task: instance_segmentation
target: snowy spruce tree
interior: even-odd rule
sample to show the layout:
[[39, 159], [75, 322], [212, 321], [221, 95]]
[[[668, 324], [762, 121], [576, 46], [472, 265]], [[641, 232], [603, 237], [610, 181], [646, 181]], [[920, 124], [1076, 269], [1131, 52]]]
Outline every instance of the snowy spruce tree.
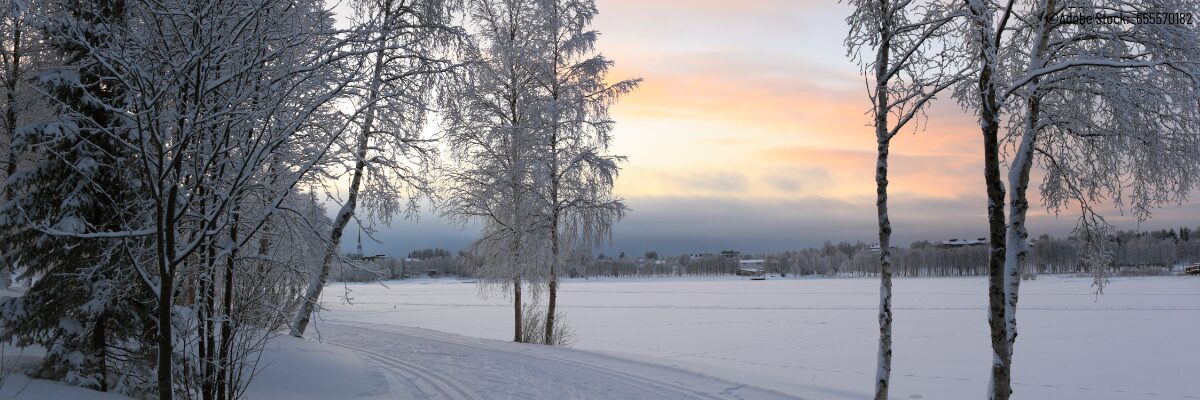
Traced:
[[[23, 266], [23, 277], [34, 283], [22, 298], [6, 298], [0, 307], [5, 339], [22, 346], [39, 345], [49, 350], [39, 373], [44, 376], [104, 391], [117, 375], [111, 372], [110, 351], [134, 359], [143, 350], [130, 340], [144, 337], [152, 324], [153, 297], [139, 281], [119, 238], [79, 238], [61, 232], [120, 231], [142, 219], [145, 204], [138, 201], [136, 179], [131, 179], [130, 165], [134, 162], [128, 148], [115, 138], [128, 135], [129, 125], [105, 104], [121, 103], [128, 89], [88, 55], [88, 46], [109, 46], [114, 43], [107, 27], [124, 23], [124, 2], [120, 0], [81, 3], [64, 3], [43, 26], [51, 49], [60, 56], [63, 64], [41, 72], [35, 81], [56, 105], [57, 119], [16, 130], [13, 140], [15, 150], [37, 156], [37, 161], [13, 173], [5, 183], [12, 196], [0, 209], [0, 224], [4, 237], [4, 264]], [[145, 244], [136, 240], [125, 245], [140, 246]]]
[[[50, 116], [49, 101], [39, 94], [32, 79], [34, 74], [47, 66], [59, 57], [50, 50], [51, 44], [41, 38], [43, 33], [36, 25], [37, 17], [45, 14], [52, 4], [47, 1], [7, 0], [0, 2], [0, 144], [5, 148], [0, 151], [5, 179], [15, 173], [18, 165], [27, 160], [14, 146], [15, 133], [18, 127], [41, 121]], [[13, 277], [12, 265], [0, 265], [0, 288], [7, 287]], [[0, 204], [13, 197], [12, 190], [0, 180]]]

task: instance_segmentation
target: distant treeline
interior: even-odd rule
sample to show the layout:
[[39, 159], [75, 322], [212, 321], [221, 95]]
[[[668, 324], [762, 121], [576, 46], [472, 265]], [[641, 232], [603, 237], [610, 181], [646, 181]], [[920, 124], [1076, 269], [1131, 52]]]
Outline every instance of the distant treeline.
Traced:
[[[768, 273], [778, 275], [863, 277], [876, 275], [878, 271], [878, 251], [865, 243], [827, 242], [821, 247], [767, 254], [735, 255], [719, 253], [662, 257], [652, 250], [639, 257], [598, 255], [594, 257], [574, 255], [564, 263], [566, 275], [572, 277], [630, 277], [735, 275], [741, 268], [765, 268]], [[1184, 228], [1144, 232], [1121, 231], [1110, 240], [1114, 259], [1109, 272], [1114, 275], [1162, 274], [1180, 265], [1200, 262], [1200, 229]], [[479, 268], [479, 260], [472, 260], [463, 252], [454, 253], [443, 249], [424, 249], [410, 252], [407, 260], [389, 257], [366, 257], [349, 260], [332, 271], [333, 281], [369, 281], [385, 279], [400, 279], [433, 274], [469, 277]], [[917, 241], [904, 248], [893, 248], [894, 276], [915, 277], [976, 276], [987, 273], [987, 244], [945, 246], [939, 242]], [[1076, 238], [1059, 238], [1043, 235], [1035, 239], [1026, 263], [1027, 273], [1040, 274], [1081, 273], [1088, 272], [1078, 259]], [[747, 259], [764, 260], [761, 265], [742, 266], [741, 261]]]
[[[876, 275], [879, 267], [878, 251], [865, 243], [826, 243], [822, 247], [794, 251], [733, 257], [719, 254], [685, 255], [659, 259], [649, 257], [631, 258], [622, 256], [615, 259], [602, 256], [580, 263], [569, 263], [568, 274], [573, 277], [688, 276], [734, 275], [743, 267], [740, 261], [747, 258], [764, 260], [762, 267], [772, 274], [862, 277]], [[1121, 231], [1109, 240], [1114, 257], [1109, 272], [1115, 275], [1165, 273], [1178, 266], [1200, 261], [1200, 229], [1184, 228], [1143, 232]], [[973, 276], [987, 274], [988, 245], [947, 246], [927, 241], [916, 241], [906, 248], [893, 248], [893, 267], [895, 276]], [[1026, 263], [1028, 274], [1084, 273], [1086, 269], [1079, 260], [1076, 238], [1059, 238], [1043, 235], [1035, 239]]]

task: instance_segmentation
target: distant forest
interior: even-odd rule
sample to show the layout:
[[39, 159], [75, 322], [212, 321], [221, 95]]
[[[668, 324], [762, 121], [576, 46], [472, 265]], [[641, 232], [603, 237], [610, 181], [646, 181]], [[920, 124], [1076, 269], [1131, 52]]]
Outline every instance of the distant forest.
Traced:
[[[662, 257], [654, 250], [638, 256], [577, 255], [565, 264], [566, 275], [572, 277], [631, 277], [735, 275], [742, 268], [741, 259], [763, 260], [762, 267], [772, 275], [863, 277], [876, 276], [878, 272], [878, 250], [865, 243], [827, 242], [820, 247], [778, 253], [744, 254], [731, 251]], [[1184, 228], [1147, 231], [1121, 231], [1109, 239], [1111, 260], [1108, 275], [1156, 275], [1169, 273], [1191, 263], [1200, 262], [1200, 228]], [[894, 272], [896, 276], [915, 277], [980, 276], [987, 274], [988, 248], [986, 244], [947, 246], [940, 242], [916, 241], [905, 248], [893, 247]], [[462, 251], [455, 254], [440, 248], [411, 251], [408, 263], [391, 259], [368, 259], [362, 265], [346, 268], [334, 278], [345, 281], [361, 281], [409, 277], [435, 271], [437, 275], [471, 276], [482, 265]], [[1026, 268], [1026, 274], [1090, 273], [1078, 257], [1078, 241], [1075, 237], [1059, 238], [1043, 235], [1033, 240]]]
[[[863, 277], [877, 275], [879, 267], [878, 250], [866, 243], [826, 242], [822, 247], [793, 251], [733, 257], [719, 254], [685, 255], [658, 260], [621, 258], [601, 258], [568, 271], [571, 276], [640, 276], [733, 275], [741, 268], [739, 260], [748, 258], [764, 260], [763, 266], [771, 274]], [[1110, 238], [1108, 247], [1111, 257], [1109, 273], [1115, 275], [1141, 275], [1164, 274], [1181, 265], [1200, 261], [1200, 228], [1184, 228], [1144, 232], [1122, 231]], [[893, 271], [896, 276], [966, 276], [987, 275], [988, 248], [986, 244], [951, 247], [928, 241], [916, 241], [906, 248], [893, 247]], [[1075, 237], [1061, 238], [1043, 235], [1033, 241], [1025, 273], [1039, 274], [1088, 273], [1078, 255], [1078, 242]]]

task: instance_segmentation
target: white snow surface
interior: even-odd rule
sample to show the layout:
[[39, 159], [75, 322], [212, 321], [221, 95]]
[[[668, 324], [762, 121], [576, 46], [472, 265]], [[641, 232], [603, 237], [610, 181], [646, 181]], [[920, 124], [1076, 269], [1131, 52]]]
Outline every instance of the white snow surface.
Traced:
[[[304, 385], [323, 386], [334, 389], [321, 395], [285, 387], [298, 379], [294, 376], [276, 381], [255, 381], [249, 398], [282, 399], [437, 399], [456, 400], [479, 399], [638, 399], [652, 400], [794, 399], [794, 397], [695, 373], [603, 354], [570, 349], [475, 338], [416, 328], [355, 322], [324, 325], [323, 339], [327, 344], [363, 358], [372, 384], [351, 383], [330, 386], [331, 378], [302, 371], [302, 375], [314, 378]], [[348, 374], [315, 362], [288, 366], [308, 365], [337, 374]], [[265, 371], [286, 375], [288, 370], [268, 367]]]
[[[573, 349], [511, 343], [512, 305], [499, 293], [481, 299], [477, 285], [449, 278], [366, 284], [333, 284], [325, 290], [325, 308], [309, 336], [320, 334], [325, 344], [296, 341], [286, 345], [333, 353], [346, 367], [318, 368], [336, 377], [293, 371], [312, 362], [297, 360], [269, 365], [250, 389], [251, 398], [335, 398], [333, 393], [298, 395], [277, 392], [312, 375], [314, 380], [343, 379], [358, 391], [343, 390], [342, 398], [553, 399], [869, 399], [872, 393], [878, 330], [876, 318], [878, 283], [875, 279], [794, 279], [685, 278], [564, 280], [558, 301], [578, 339]], [[1114, 278], [1101, 296], [1093, 294], [1090, 277], [1044, 277], [1023, 283], [1018, 315], [1019, 333], [1014, 364], [1015, 399], [1200, 399], [1193, 383], [1200, 349], [1200, 279], [1189, 277]], [[986, 319], [986, 278], [903, 278], [895, 280], [893, 399], [959, 399], [985, 396], [991, 356]], [[275, 351], [267, 356], [295, 356], [296, 351]]]
[[[445, 278], [371, 284], [332, 284], [325, 292], [325, 310], [305, 340], [280, 335], [269, 343], [246, 397], [253, 400], [544, 399], [870, 399], [872, 392], [878, 329], [876, 322], [877, 281], [873, 279], [776, 279], [758, 282], [737, 278], [690, 278], [567, 280], [558, 298], [578, 341], [573, 349], [511, 343], [511, 305], [500, 295], [480, 299], [476, 284]], [[1113, 278], [1104, 295], [1094, 296], [1089, 278], [1044, 277], [1023, 283], [1018, 318], [1020, 331], [1015, 357], [1014, 399], [1200, 399], [1194, 380], [1200, 344], [1200, 279], [1189, 277]], [[891, 394], [893, 399], [959, 399], [984, 397], [991, 354], [986, 323], [986, 280], [982, 278], [902, 278], [895, 281], [894, 361]], [[117, 400], [126, 398], [9, 373], [0, 386], [0, 399], [46, 400], [57, 399]], [[35, 363], [36, 348], [22, 353], [6, 347], [6, 365]]]
[[109, 393], [98, 392], [78, 387], [65, 385], [59, 382], [29, 378], [23, 374], [18, 373], [6, 374], [0, 382], [0, 399], [9, 400], [64, 400], [68, 399], [77, 400], [132, 400], [127, 397]]

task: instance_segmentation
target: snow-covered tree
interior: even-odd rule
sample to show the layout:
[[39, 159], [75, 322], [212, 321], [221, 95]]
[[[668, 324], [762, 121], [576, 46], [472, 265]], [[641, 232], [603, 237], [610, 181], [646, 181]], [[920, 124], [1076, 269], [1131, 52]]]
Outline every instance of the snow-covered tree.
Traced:
[[[62, 65], [40, 72], [36, 84], [55, 103], [60, 119], [15, 130], [12, 149], [37, 156], [38, 160], [9, 175], [6, 190], [11, 198], [0, 209], [0, 225], [4, 233], [4, 265], [22, 265], [25, 277], [34, 283], [23, 297], [6, 299], [3, 306], [5, 337], [22, 345], [38, 344], [49, 350], [41, 371], [45, 375], [103, 391], [109, 389], [108, 349], [119, 342], [140, 337], [151, 321], [152, 298], [139, 281], [127, 253], [119, 251], [121, 241], [111, 238], [84, 238], [46, 233], [45, 228], [61, 231], [118, 231], [141, 218], [142, 203], [131, 173], [134, 153], [119, 140], [132, 129], [116, 110], [105, 106], [126, 97], [129, 88], [118, 81], [112, 72], [89, 56], [89, 45], [109, 49], [116, 41], [106, 27], [124, 25], [124, 0], [64, 4], [43, 25], [51, 50], [64, 60]], [[16, 125], [15, 100], [9, 92], [5, 123], [10, 128]], [[20, 55], [9, 54], [9, 69], [19, 69]], [[67, 34], [88, 37], [88, 44], [68, 39]]]
[[[965, 13], [957, 2], [921, 2], [878, 0], [857, 0], [849, 2], [855, 7], [847, 22], [852, 28], [845, 42], [850, 56], [858, 59], [868, 80], [868, 89], [877, 147], [876, 182], [876, 197], [879, 250], [880, 299], [879, 314], [880, 337], [875, 384], [875, 400], [888, 399], [892, 352], [892, 271], [891, 225], [888, 213], [888, 161], [891, 140], [910, 123], [920, 118], [929, 104], [940, 93], [966, 78], [970, 68], [962, 68], [964, 56], [957, 52], [953, 28]], [[864, 50], [875, 53], [869, 58], [863, 57]]]
[[544, 276], [546, 242], [538, 236], [544, 234], [545, 210], [534, 185], [541, 136], [539, 115], [542, 98], [538, 78], [541, 71], [538, 56], [541, 48], [537, 2], [530, 0], [472, 0], [467, 2], [467, 14], [473, 28], [469, 40], [463, 47], [463, 58], [473, 62], [455, 76], [455, 82], [446, 86], [443, 95], [443, 123], [454, 166], [448, 169], [442, 213], [461, 222], [478, 221], [484, 229], [473, 247], [482, 267], [475, 274], [487, 288], [493, 285], [512, 293], [514, 304], [514, 341], [526, 342], [522, 334], [524, 303], [522, 288], [525, 281], [535, 282]]
[[[442, 55], [458, 38], [461, 30], [452, 24], [451, 18], [456, 2], [442, 0], [362, 0], [355, 2], [358, 13], [356, 26], [361, 32], [363, 43], [357, 46], [364, 56], [361, 63], [366, 72], [358, 87], [361, 96], [354, 99], [358, 114], [355, 119], [357, 132], [339, 145], [344, 148], [333, 166], [327, 166], [325, 171], [344, 166], [345, 173], [331, 172], [331, 179], [341, 181], [348, 175], [349, 183], [328, 237], [329, 244], [320, 271], [312, 277], [292, 327], [292, 336], [302, 337], [313, 313], [332, 266], [338, 259], [341, 240], [345, 228], [353, 218], [363, 227], [370, 221], [379, 220], [386, 224], [397, 213], [415, 211], [418, 197], [429, 190], [429, 170], [436, 158], [432, 139], [422, 134], [435, 82], [439, 75], [458, 66]], [[360, 206], [367, 211], [366, 218], [359, 218], [358, 211]]]
[[[9, 203], [7, 221], [24, 221], [23, 230], [57, 240], [76, 241], [107, 250], [111, 260], [118, 256], [128, 279], [122, 289], [146, 292], [155, 328], [138, 341], [155, 354], [156, 375], [142, 377], [157, 388], [158, 398], [169, 399], [180, 393], [220, 399], [237, 397], [246, 374], [246, 354], [262, 342], [270, 325], [243, 319], [260, 313], [243, 313], [234, 294], [247, 276], [241, 260], [271, 216], [282, 211], [298, 186], [328, 152], [351, 121], [333, 108], [353, 80], [352, 58], [357, 50], [346, 47], [355, 35], [333, 31], [331, 15], [321, 2], [272, 0], [163, 2], [132, 0], [90, 3], [67, 2], [67, 12], [46, 14], [48, 40], [73, 49], [77, 60], [42, 75], [50, 97], [59, 98], [55, 119], [32, 131], [62, 142], [87, 135], [81, 145], [57, 147], [34, 141], [28, 143], [45, 149], [48, 162], [68, 161], [75, 173], [112, 172], [90, 179], [64, 179], [53, 183], [82, 188], [63, 187], [46, 190], [52, 195], [83, 199], [78, 207], [59, 207], [37, 215], [27, 191]], [[105, 214], [78, 211], [104, 206], [108, 201], [120, 206]], [[34, 166], [15, 175], [19, 180], [45, 172]], [[79, 197], [94, 191], [94, 201]]]
[[[47, 1], [27, 0], [9, 0], [0, 2], [0, 89], [2, 106], [0, 106], [0, 135], [4, 146], [3, 157], [5, 179], [13, 175], [19, 163], [27, 159], [14, 145], [15, 134], [18, 127], [46, 118], [50, 108], [45, 99], [37, 94], [31, 78], [33, 73], [59, 60], [61, 55], [47, 47], [49, 43], [41, 39], [42, 32], [35, 26], [36, 17], [47, 12], [53, 4]], [[2, 265], [0, 269], [0, 287], [7, 287], [11, 278], [12, 265]], [[13, 197], [12, 188], [1, 182], [0, 194], [5, 202]]]
[[[1019, 286], [1028, 249], [1025, 219], [1029, 204], [1026, 194], [1033, 165], [1038, 162], [1047, 172], [1040, 188], [1047, 207], [1058, 212], [1075, 203], [1082, 211], [1077, 237], [1083, 241], [1084, 260], [1106, 264], [1111, 258], [1106, 248], [1110, 230], [1094, 205], [1108, 200], [1144, 219], [1152, 206], [1182, 199], [1193, 189], [1197, 168], [1197, 85], [1196, 31], [1190, 26], [1175, 24], [1144, 24], [1137, 20], [1137, 12], [1197, 12], [1195, 1], [1104, 1], [1040, 0], [1025, 4], [996, 5], [976, 0], [967, 0], [973, 19], [967, 42], [978, 57], [979, 74], [973, 85], [964, 85], [957, 91], [960, 99], [979, 114], [984, 141], [990, 243], [989, 280], [990, 326], [994, 358], [989, 398], [1006, 400], [1011, 394], [1011, 369], [1013, 348], [1017, 334], [1015, 316]], [[1007, 175], [1010, 190], [1006, 192], [1001, 172], [1002, 140], [1014, 146]], [[1064, 23], [1063, 16], [1080, 14], [1110, 18], [1113, 23], [1078, 24]], [[1001, 136], [1004, 114], [1009, 116], [1008, 128]], [[1105, 265], [1096, 265], [1094, 271], [1102, 272]]]
[[623, 157], [608, 154], [614, 122], [609, 116], [608, 108], [620, 96], [636, 88], [640, 79], [630, 79], [611, 84], [604, 82], [612, 61], [596, 53], [595, 46], [599, 33], [589, 27], [598, 11], [594, 0], [542, 0], [538, 5], [540, 38], [536, 41], [541, 47], [538, 56], [540, 92], [538, 127], [541, 145], [537, 146], [537, 172], [533, 178], [546, 213], [549, 244], [548, 299], [543, 339], [546, 345], [555, 343], [556, 309], [558, 281], [565, 261], [572, 250], [590, 252], [593, 247], [609, 238], [612, 225], [627, 211], [624, 203], [610, 193]]

